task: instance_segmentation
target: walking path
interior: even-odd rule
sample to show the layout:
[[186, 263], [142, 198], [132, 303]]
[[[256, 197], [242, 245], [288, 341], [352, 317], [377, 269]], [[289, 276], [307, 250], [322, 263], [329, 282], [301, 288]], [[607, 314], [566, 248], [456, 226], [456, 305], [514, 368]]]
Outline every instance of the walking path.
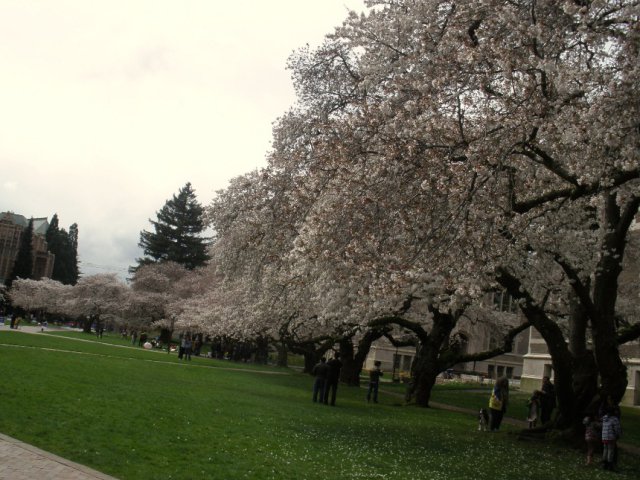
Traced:
[[114, 478], [37, 448], [0, 433], [0, 479], [27, 480], [117, 480]]

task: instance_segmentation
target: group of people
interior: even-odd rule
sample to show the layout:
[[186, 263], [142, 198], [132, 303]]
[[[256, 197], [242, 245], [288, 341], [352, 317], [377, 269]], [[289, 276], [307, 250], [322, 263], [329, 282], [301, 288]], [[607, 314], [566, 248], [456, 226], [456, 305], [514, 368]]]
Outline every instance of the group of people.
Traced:
[[602, 403], [597, 413], [587, 414], [583, 420], [585, 428], [585, 439], [587, 446], [587, 457], [586, 461], [587, 465], [592, 463], [595, 450], [600, 443], [602, 444], [602, 465], [605, 470], [614, 470], [617, 464], [618, 453], [617, 446], [617, 441], [620, 437], [622, 433], [620, 420], [621, 412], [619, 406], [615, 404], [609, 395]]
[[328, 361], [323, 357], [318, 364], [314, 366], [312, 373], [315, 377], [313, 388], [313, 395], [312, 400], [317, 403], [318, 401], [327, 405], [335, 406], [337, 390], [342, 364], [340, 359], [340, 355], [337, 351], [333, 358]]
[[[542, 385], [540, 390], [535, 390], [528, 403], [528, 416], [529, 428], [533, 428], [537, 425], [538, 419], [544, 425], [551, 420], [552, 413], [556, 406], [556, 395], [555, 388], [549, 377], [545, 376], [542, 380]], [[499, 430], [503, 417], [506, 412], [509, 401], [509, 381], [507, 377], [500, 377], [496, 382], [492, 390], [489, 402], [489, 423], [490, 431], [495, 431]]]
[[[319, 402], [329, 405], [335, 406], [336, 396], [342, 363], [340, 360], [340, 353], [336, 352], [333, 358], [327, 361], [323, 356], [314, 367], [312, 373], [315, 378], [313, 385], [313, 392], [312, 401], [315, 403]], [[383, 375], [380, 361], [374, 361], [374, 367], [369, 373], [369, 386], [367, 396], [367, 401], [378, 402], [378, 392], [380, 379]]]
[[542, 380], [542, 385], [540, 390], [535, 390], [532, 395], [527, 404], [528, 410], [528, 415], [527, 420], [529, 424], [529, 428], [536, 428], [539, 419], [542, 426], [551, 420], [552, 413], [556, 406], [556, 396], [555, 387], [548, 376], [544, 376]]
[[183, 359], [190, 361], [192, 353], [197, 356], [201, 355], [200, 354], [201, 342], [197, 337], [194, 342], [191, 335], [187, 334], [182, 336], [179, 347], [178, 352], [178, 358], [182, 360]]
[[[588, 414], [583, 421], [585, 429], [585, 439], [587, 446], [587, 465], [592, 463], [594, 453], [599, 444], [602, 443], [602, 465], [605, 470], [614, 470], [617, 463], [617, 440], [621, 437], [620, 409], [609, 395], [601, 404], [597, 413]], [[538, 420], [544, 425], [551, 421], [552, 413], [556, 406], [556, 393], [555, 388], [549, 377], [545, 376], [542, 381], [541, 389], [534, 391], [528, 403], [528, 416], [529, 428], [536, 427]], [[489, 403], [490, 418], [489, 423], [491, 431], [498, 431], [507, 408], [509, 397], [509, 380], [505, 377], [501, 377], [496, 382], [492, 391]]]

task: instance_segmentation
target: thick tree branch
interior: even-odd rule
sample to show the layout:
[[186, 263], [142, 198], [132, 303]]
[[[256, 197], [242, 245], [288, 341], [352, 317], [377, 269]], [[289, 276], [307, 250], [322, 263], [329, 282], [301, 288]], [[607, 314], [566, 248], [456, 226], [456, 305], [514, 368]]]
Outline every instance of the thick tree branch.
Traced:
[[625, 205], [623, 211], [621, 212], [618, 224], [615, 229], [616, 231], [616, 235], [619, 239], [618, 243], [622, 245], [633, 220], [637, 214], [640, 207], [640, 196], [635, 196]]
[[523, 145], [523, 151], [517, 152], [529, 158], [537, 163], [540, 163], [548, 170], [565, 181], [577, 187], [579, 186], [578, 179], [563, 168], [562, 165], [542, 149], [528, 142]]
[[569, 279], [572, 288], [583, 307], [589, 318], [593, 319], [597, 313], [590, 295], [589, 289], [582, 281], [580, 277], [573, 267], [560, 255], [554, 255], [554, 260], [563, 270]]
[[[514, 203], [513, 208], [514, 212], [522, 214], [530, 211], [547, 203], [562, 199], [575, 199], [596, 194], [602, 191], [603, 187], [600, 180], [587, 185], [580, 185], [575, 187], [563, 188], [551, 191], [534, 198], [524, 201]], [[607, 184], [607, 188], [614, 188], [622, 185], [630, 181], [640, 178], [640, 169], [631, 170], [620, 172], [611, 178], [611, 182]]]
[[390, 332], [382, 336], [388, 339], [391, 344], [396, 348], [407, 347], [411, 346], [416, 347], [418, 344], [417, 340], [414, 337], [400, 340], [395, 338]]
[[528, 320], [526, 322], [509, 330], [505, 335], [503, 339], [502, 345], [491, 350], [470, 354], [455, 355], [451, 359], [452, 363], [450, 366], [461, 363], [486, 360], [512, 351], [513, 347], [513, 341], [516, 336], [533, 325]]
[[421, 342], [426, 343], [429, 338], [429, 334], [425, 330], [421, 324], [407, 320], [402, 317], [393, 315], [394, 316], [389, 316], [381, 317], [370, 322], [368, 326], [372, 328], [392, 324], [396, 325], [409, 330], [415, 334]]

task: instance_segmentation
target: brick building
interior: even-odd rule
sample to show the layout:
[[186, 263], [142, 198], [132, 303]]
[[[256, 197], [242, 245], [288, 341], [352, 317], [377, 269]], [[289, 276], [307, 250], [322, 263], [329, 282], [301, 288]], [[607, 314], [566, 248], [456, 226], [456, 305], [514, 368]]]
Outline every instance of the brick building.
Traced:
[[[19, 250], [22, 233], [28, 225], [29, 221], [26, 217], [10, 212], [4, 212], [0, 214], [0, 282], [3, 284], [12, 273], [13, 267]], [[49, 252], [45, 236], [49, 225], [46, 217], [41, 218], [34, 218], [33, 227], [33, 240], [32, 244], [33, 250], [33, 278], [38, 279], [46, 277], [50, 278], [52, 274], [55, 259], [55, 255]]]

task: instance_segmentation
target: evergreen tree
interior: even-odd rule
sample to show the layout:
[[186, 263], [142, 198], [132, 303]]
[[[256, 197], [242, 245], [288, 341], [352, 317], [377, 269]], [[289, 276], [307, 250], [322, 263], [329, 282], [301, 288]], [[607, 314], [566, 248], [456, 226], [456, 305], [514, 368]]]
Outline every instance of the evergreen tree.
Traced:
[[203, 220], [204, 209], [198, 202], [190, 183], [187, 183], [179, 192], [166, 202], [162, 209], [157, 212], [157, 221], [149, 220], [154, 228], [154, 232], [141, 231], [139, 245], [143, 250], [145, 257], [137, 259], [138, 265], [168, 261], [173, 261], [191, 270], [205, 264], [209, 258], [207, 253], [208, 239], [200, 236], [205, 228]]
[[46, 238], [49, 251], [55, 255], [55, 260], [51, 279], [59, 281], [64, 284], [74, 285], [77, 281], [79, 276], [78, 272], [77, 257], [77, 224], [73, 224], [70, 228], [70, 232], [59, 228], [59, 222], [57, 214], [54, 214], [52, 218], [46, 233]]
[[78, 262], [78, 238], [79, 234], [78, 227], [77, 223], [73, 223], [69, 229], [69, 238], [71, 246], [70, 257], [70, 277], [71, 281], [70, 284], [75, 285], [79, 278], [80, 274]]
[[33, 248], [32, 244], [33, 238], [33, 218], [30, 218], [28, 225], [23, 231], [21, 236], [19, 250], [14, 264], [12, 273], [6, 282], [7, 287], [10, 288], [14, 280], [18, 278], [28, 279], [32, 278], [33, 270]]

